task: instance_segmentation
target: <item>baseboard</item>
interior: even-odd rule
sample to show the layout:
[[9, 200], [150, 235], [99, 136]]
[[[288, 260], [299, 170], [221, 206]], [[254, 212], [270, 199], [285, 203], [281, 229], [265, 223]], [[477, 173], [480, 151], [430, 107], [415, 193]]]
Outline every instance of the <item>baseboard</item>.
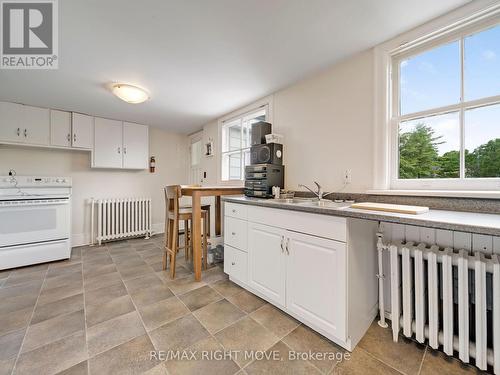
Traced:
[[71, 241], [71, 247], [86, 246], [91, 244], [91, 237], [89, 233], [82, 233], [78, 234], [72, 234]]
[[152, 224], [153, 235], [165, 233], [164, 232], [165, 225], [164, 222], [160, 223], [156, 223]]

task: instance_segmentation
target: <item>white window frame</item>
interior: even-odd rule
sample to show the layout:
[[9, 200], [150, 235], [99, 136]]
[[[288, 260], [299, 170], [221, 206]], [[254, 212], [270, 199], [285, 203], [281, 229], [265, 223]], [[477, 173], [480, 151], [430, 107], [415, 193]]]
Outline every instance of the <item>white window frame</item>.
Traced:
[[[442, 114], [458, 111], [460, 115], [461, 149], [464, 145], [463, 122], [463, 114], [466, 109], [481, 107], [485, 105], [500, 103], [500, 95], [466, 102], [461, 99], [460, 103], [410, 114], [399, 116], [399, 61], [456, 40], [460, 40], [461, 54], [463, 54], [463, 37], [482, 31], [500, 23], [500, 7], [497, 3], [488, 7], [484, 5], [471, 4], [379, 46], [374, 49], [375, 67], [375, 124], [374, 147], [375, 151], [374, 166], [374, 189], [388, 191], [411, 190], [431, 193], [437, 191], [467, 191], [488, 192], [497, 191], [500, 187], [500, 178], [469, 178], [445, 179], [440, 178], [432, 179], [399, 179], [399, 121], [404, 120], [417, 119], [429, 115]], [[461, 98], [463, 98], [463, 64], [461, 63], [462, 74], [461, 79]], [[462, 151], [461, 156], [461, 175], [464, 170], [464, 155]]]
[[265, 109], [265, 120], [271, 122], [272, 122], [272, 97], [266, 97], [257, 102], [233, 112], [219, 119], [218, 124], [219, 133], [218, 138], [220, 147], [220, 151], [218, 154], [218, 184], [243, 186], [244, 182], [244, 157], [241, 158], [242, 172], [241, 179], [223, 180], [222, 177], [222, 163], [224, 155], [234, 152], [241, 152], [243, 157], [244, 152], [250, 149], [250, 147], [244, 148], [243, 147], [238, 150], [222, 152], [223, 141], [222, 137], [223, 135], [223, 127], [228, 124], [238, 119], [243, 120], [243, 118], [261, 110]]
[[[189, 152], [189, 167], [188, 165], [189, 173], [189, 184], [200, 184], [204, 182], [201, 174], [203, 163], [203, 144], [201, 144], [202, 149], [201, 150], [200, 159], [198, 164], [193, 165], [192, 154], [192, 148], [194, 144], [198, 142], [202, 142], [203, 132], [202, 131], [189, 135], [189, 144], [188, 148]], [[195, 173], [198, 175], [195, 177]]]

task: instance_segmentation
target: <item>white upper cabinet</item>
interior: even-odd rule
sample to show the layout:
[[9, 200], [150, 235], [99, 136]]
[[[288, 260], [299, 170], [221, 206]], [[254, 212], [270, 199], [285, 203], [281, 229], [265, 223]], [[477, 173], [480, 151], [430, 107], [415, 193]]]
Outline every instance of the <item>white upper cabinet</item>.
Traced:
[[21, 127], [22, 135], [24, 138], [24, 142], [35, 145], [49, 145], [50, 139], [50, 110], [46, 108], [33, 107], [29, 106], [23, 106], [21, 120]]
[[96, 168], [112, 168], [135, 169], [148, 169], [149, 142], [148, 126], [131, 123], [123, 123], [119, 121], [100, 118], [96, 117], [94, 120], [94, 137], [93, 160], [92, 166]]
[[73, 112], [34, 107], [15, 103], [0, 102], [0, 143], [12, 144], [16, 143], [34, 146], [43, 146], [92, 151], [92, 168], [147, 169], [149, 164], [149, 127], [145, 125], [100, 118]]
[[86, 115], [72, 112], [72, 131], [71, 144], [73, 148], [92, 149], [93, 147], [93, 139], [94, 117]]
[[55, 110], [51, 110], [51, 145], [56, 146], [83, 149], [92, 149], [93, 145], [93, 133], [94, 117], [77, 113], [73, 113]]
[[22, 105], [20, 104], [4, 102], [0, 102], [0, 140], [6, 142], [23, 142], [21, 127], [21, 121]]
[[148, 126], [125, 122], [123, 124], [123, 168], [130, 169], [148, 169], [149, 141]]
[[70, 112], [55, 110], [50, 110], [50, 144], [54, 146], [65, 147], [71, 147], [71, 114]]
[[95, 117], [94, 141], [93, 162], [92, 166], [96, 168], [122, 168], [123, 136], [123, 125], [121, 121], [99, 118]]
[[26, 143], [36, 145], [49, 145], [50, 137], [50, 114], [49, 109], [29, 106], [13, 103], [0, 102], [0, 141], [7, 142]]

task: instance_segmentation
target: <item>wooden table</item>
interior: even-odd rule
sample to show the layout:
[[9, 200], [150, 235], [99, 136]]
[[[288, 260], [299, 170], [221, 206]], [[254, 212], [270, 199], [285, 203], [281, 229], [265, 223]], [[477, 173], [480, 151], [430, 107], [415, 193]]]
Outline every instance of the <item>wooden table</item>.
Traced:
[[192, 196], [192, 234], [193, 258], [193, 264], [195, 275], [195, 281], [201, 281], [201, 260], [202, 254], [201, 231], [201, 197], [208, 196], [215, 196], [215, 235], [221, 235], [221, 201], [220, 197], [223, 195], [240, 195], [244, 193], [244, 188], [240, 186], [190, 186], [184, 185], [180, 187], [182, 195], [188, 196]]

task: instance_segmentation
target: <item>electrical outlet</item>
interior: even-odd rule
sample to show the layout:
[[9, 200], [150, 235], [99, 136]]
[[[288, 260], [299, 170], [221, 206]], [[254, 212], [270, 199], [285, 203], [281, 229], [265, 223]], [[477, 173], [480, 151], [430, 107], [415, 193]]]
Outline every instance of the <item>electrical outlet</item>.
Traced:
[[351, 183], [352, 181], [352, 171], [350, 169], [346, 169], [344, 173], [344, 184], [346, 185]]

